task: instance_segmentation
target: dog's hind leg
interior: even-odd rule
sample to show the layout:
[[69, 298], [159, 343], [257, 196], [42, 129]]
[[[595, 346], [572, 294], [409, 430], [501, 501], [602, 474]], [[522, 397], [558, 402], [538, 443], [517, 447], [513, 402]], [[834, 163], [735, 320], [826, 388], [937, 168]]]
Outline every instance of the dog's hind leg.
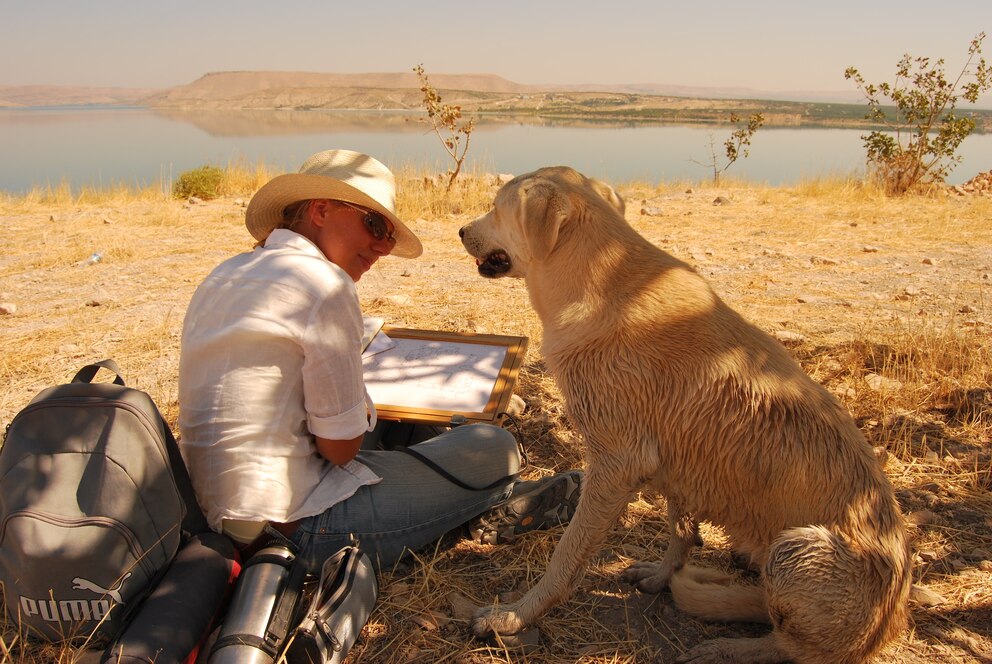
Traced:
[[642, 561], [633, 564], [621, 574], [621, 579], [633, 585], [642, 592], [657, 593], [668, 587], [673, 574], [684, 566], [693, 547], [702, 545], [702, 540], [699, 534], [698, 522], [693, 514], [686, 512], [678, 501], [672, 499], [668, 500], [668, 519], [670, 535], [669, 545], [661, 562], [655, 563]]
[[618, 463], [610, 465], [610, 460], [596, 460], [590, 463], [576, 510], [561, 539], [555, 548], [544, 575], [518, 602], [500, 606], [484, 607], [478, 611], [472, 625], [473, 632], [481, 638], [492, 632], [500, 634], [513, 634], [519, 632], [547, 610], [568, 597], [584, 572], [589, 559], [599, 551], [607, 535], [632, 497], [637, 483], [623, 473], [630, 464]]
[[856, 543], [851, 537], [820, 526], [810, 526], [785, 530], [771, 545], [763, 572], [770, 617], [780, 646], [798, 661], [837, 664], [855, 664], [867, 659], [905, 625], [906, 598], [909, 581], [908, 559], [900, 531], [892, 532], [886, 538], [884, 529]]

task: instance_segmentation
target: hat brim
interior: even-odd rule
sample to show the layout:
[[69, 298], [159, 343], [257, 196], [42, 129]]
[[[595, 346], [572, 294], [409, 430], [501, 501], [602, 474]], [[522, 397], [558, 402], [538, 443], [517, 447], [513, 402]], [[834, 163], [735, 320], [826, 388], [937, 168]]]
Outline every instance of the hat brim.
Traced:
[[392, 222], [395, 228], [396, 243], [389, 255], [407, 258], [414, 258], [422, 254], [423, 248], [419, 239], [397, 216], [365, 193], [341, 181], [325, 176], [292, 173], [277, 176], [258, 189], [250, 201], [246, 211], [246, 228], [256, 240], [263, 241], [271, 231], [283, 225], [283, 211], [288, 205], [302, 200], [315, 199], [329, 199], [346, 201], [381, 213]]

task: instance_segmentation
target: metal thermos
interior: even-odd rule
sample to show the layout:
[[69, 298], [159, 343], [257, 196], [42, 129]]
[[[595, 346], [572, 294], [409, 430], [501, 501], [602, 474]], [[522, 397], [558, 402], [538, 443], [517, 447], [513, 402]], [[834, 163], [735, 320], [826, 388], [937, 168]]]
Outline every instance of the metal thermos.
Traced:
[[274, 608], [287, 582], [295, 556], [288, 546], [274, 543], [260, 550], [248, 560], [241, 573], [226, 615], [207, 664], [273, 664], [276, 655], [267, 653], [269, 643], [266, 639]]

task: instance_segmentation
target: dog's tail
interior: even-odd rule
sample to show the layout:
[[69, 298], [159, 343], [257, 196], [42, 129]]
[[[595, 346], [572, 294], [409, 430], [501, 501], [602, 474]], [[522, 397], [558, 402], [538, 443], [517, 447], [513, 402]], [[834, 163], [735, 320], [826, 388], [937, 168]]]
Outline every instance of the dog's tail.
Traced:
[[707, 620], [730, 622], [734, 621], [770, 623], [765, 593], [763, 587], [740, 584], [734, 576], [720, 571], [687, 565], [674, 574], [670, 582], [670, 589], [678, 607], [688, 613]]

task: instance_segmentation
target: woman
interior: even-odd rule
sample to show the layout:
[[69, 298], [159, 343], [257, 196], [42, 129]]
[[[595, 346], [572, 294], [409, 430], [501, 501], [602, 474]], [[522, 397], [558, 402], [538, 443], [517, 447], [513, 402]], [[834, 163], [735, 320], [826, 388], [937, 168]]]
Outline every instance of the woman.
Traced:
[[317, 571], [324, 560], [354, 538], [380, 566], [390, 567], [406, 553], [429, 545], [450, 530], [475, 519], [473, 534], [482, 541], [496, 542], [526, 531], [569, 521], [577, 501], [581, 472], [573, 471], [535, 482], [517, 482], [520, 460], [514, 437], [502, 428], [477, 424], [458, 427], [415, 445], [418, 452], [476, 490], [460, 487], [409, 454], [374, 448], [383, 426], [376, 427], [376, 411], [364, 387], [361, 358], [362, 318], [355, 283], [384, 255], [414, 258], [423, 253], [420, 241], [395, 214], [395, 184], [391, 172], [373, 157], [346, 150], [329, 150], [311, 156], [296, 174], [279, 175], [259, 189], [248, 205], [245, 225], [258, 243], [253, 251], [233, 257], [215, 268], [194, 293], [184, 323], [179, 374], [180, 444], [198, 496], [211, 527], [244, 546], [276, 536], [291, 539], [310, 571]]

